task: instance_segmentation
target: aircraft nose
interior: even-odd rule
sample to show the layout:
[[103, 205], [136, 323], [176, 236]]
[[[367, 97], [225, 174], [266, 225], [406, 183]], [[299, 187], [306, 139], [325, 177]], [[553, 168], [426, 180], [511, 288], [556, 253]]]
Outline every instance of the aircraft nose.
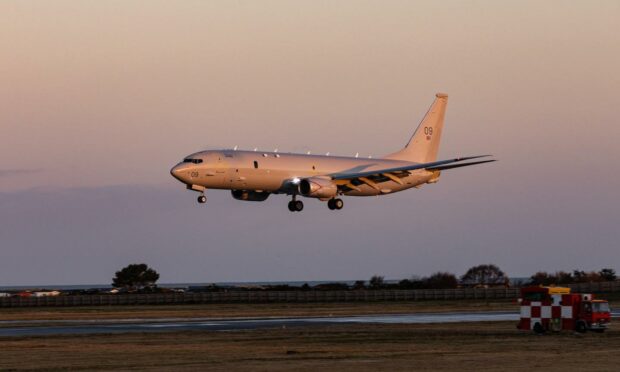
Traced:
[[178, 180], [184, 183], [185, 183], [187, 167], [182, 163], [180, 163], [176, 165], [170, 170], [171, 175]]

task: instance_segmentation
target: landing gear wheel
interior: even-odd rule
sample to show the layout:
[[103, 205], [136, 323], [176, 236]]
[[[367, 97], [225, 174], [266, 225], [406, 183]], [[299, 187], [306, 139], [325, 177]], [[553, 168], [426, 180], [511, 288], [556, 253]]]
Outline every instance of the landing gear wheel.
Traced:
[[329, 209], [331, 210], [335, 210], [336, 208], [334, 204], [334, 199], [329, 199], [327, 204]]
[[293, 202], [294, 204], [295, 211], [300, 212], [303, 210], [304, 206], [303, 202], [299, 200]]
[[583, 321], [578, 321], [576, 325], [576, 331], [579, 333], [584, 333], [587, 331], [587, 327], [585, 322]]
[[333, 199], [333, 205], [335, 208], [335, 209], [339, 210], [343, 208], [344, 204], [342, 200], [343, 199], [335, 198], [337, 199]]
[[198, 203], [202, 204], [206, 203], [207, 199], [208, 198], [204, 195], [200, 195], [197, 199]]
[[542, 325], [542, 324], [537, 322], [534, 326], [533, 329], [533, 331], [537, 334], [543, 334], [545, 331]]
[[295, 212], [295, 203], [294, 201], [290, 201], [288, 204], [288, 207], [289, 211], [294, 212]]

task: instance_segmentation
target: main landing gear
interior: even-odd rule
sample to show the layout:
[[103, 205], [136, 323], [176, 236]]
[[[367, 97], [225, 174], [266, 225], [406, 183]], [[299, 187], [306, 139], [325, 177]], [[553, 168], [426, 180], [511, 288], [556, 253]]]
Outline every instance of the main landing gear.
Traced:
[[[299, 212], [303, 210], [304, 206], [303, 202], [299, 200], [296, 200], [295, 196], [293, 196], [293, 199], [288, 203], [288, 207], [289, 211], [294, 212]], [[330, 210], [338, 210], [342, 209], [344, 205], [343, 201], [339, 198], [333, 198], [329, 199], [327, 205]]]
[[197, 199], [198, 203], [202, 204], [206, 203], [207, 199], [207, 197], [203, 194], [201, 194]]
[[341, 198], [333, 198], [329, 200], [327, 205], [330, 210], [338, 210], [342, 209], [344, 204]]
[[288, 204], [288, 207], [289, 211], [294, 212], [299, 212], [303, 210], [304, 205], [302, 201], [298, 200], [297, 201], [294, 195], [293, 198]]

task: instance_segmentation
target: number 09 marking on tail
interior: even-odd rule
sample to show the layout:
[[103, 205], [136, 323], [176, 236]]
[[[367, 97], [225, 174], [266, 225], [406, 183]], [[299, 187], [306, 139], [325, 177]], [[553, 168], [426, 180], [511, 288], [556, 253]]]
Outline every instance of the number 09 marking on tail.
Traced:
[[424, 131], [427, 140], [430, 140], [433, 133], [433, 127], [424, 127]]

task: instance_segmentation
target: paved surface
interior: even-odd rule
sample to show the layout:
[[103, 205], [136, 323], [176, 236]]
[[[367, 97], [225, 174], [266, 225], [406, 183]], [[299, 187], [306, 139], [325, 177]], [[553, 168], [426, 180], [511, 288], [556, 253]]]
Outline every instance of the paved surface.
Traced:
[[[9, 326], [12, 324], [25, 322], [0, 322], [0, 337], [11, 336], [30, 336], [115, 333], [181, 331], [202, 330], [221, 331], [244, 330], [266, 328], [278, 328], [298, 326], [337, 324], [401, 324], [500, 321], [517, 321], [519, 317], [518, 312], [484, 312], [472, 313], [456, 312], [454, 313], [427, 313], [392, 315], [353, 316], [341, 317], [276, 318], [250, 319], [154, 319], [149, 320], [141, 319], [120, 319], [101, 321], [79, 321], [75, 320], [53, 321], [54, 325], [41, 325], [44, 321], [36, 321], [37, 325]], [[612, 316], [616, 318], [620, 317], [620, 311], [613, 311]]]

